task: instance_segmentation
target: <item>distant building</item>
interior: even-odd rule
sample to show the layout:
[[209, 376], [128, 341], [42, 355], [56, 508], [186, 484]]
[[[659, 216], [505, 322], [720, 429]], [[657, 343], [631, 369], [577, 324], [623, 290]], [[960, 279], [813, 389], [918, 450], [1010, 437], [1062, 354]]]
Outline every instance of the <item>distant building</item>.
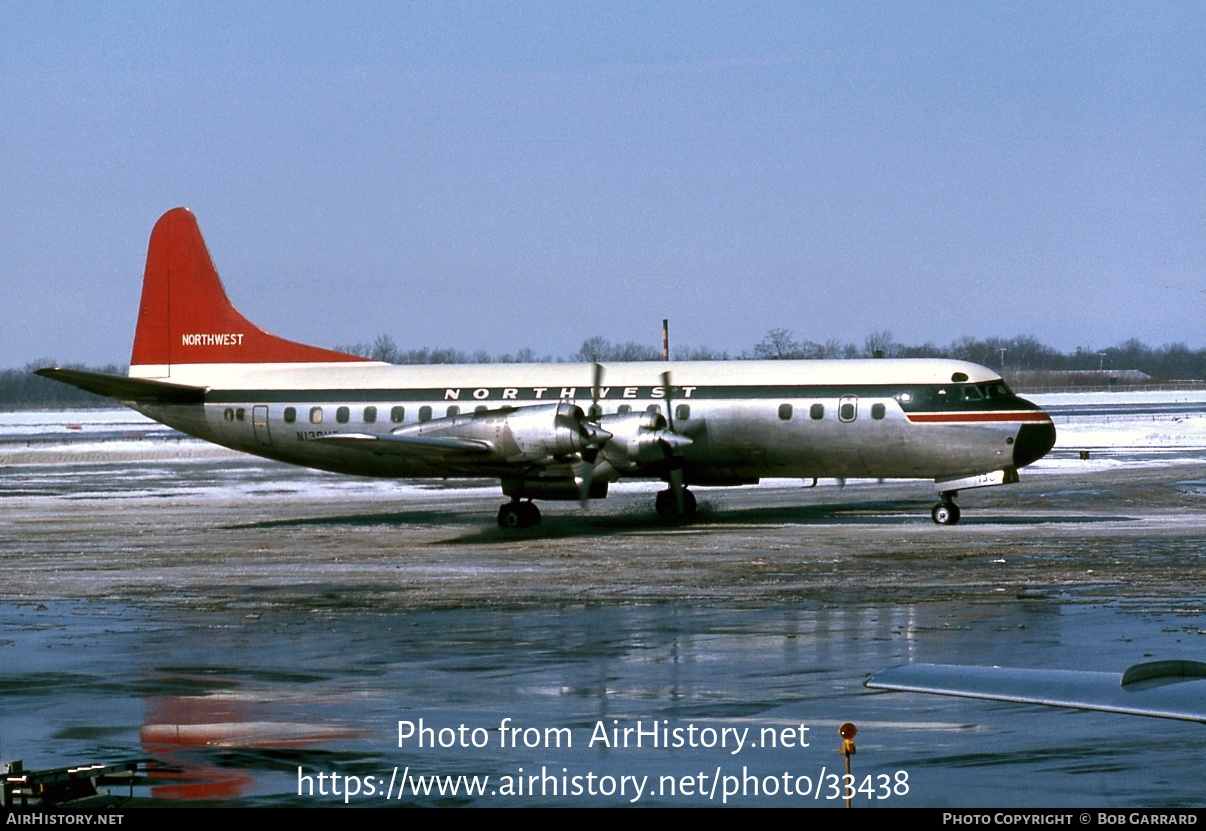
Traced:
[[1133, 369], [1119, 369], [1117, 370], [1047, 370], [1006, 372], [1006, 380], [1016, 387], [1025, 389], [1071, 387], [1076, 388], [1096, 388], [1141, 385], [1156, 383], [1148, 373]]

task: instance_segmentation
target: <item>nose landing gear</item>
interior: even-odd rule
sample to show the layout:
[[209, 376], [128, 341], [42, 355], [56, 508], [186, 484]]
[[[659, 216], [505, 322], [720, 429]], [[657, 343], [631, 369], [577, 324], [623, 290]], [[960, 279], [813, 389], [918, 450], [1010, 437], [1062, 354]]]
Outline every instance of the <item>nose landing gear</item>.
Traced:
[[933, 521], [940, 525], [953, 525], [959, 522], [961, 514], [960, 510], [953, 500], [957, 495], [958, 491], [945, 491], [940, 494], [942, 501], [933, 507], [931, 514]]

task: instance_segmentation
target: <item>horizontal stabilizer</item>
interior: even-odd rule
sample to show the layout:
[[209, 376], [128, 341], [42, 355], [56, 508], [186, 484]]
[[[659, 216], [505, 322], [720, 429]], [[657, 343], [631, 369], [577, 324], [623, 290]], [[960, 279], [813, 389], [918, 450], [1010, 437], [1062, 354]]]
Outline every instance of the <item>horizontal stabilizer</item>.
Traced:
[[[1171, 675], [1162, 671], [1147, 676], [1142, 668], [1128, 672], [1152, 683], [1126, 680], [1124, 674], [1088, 671], [1048, 670], [933, 664], [908, 664], [876, 673], [865, 683], [869, 688], [938, 694], [1157, 717], [1206, 723], [1206, 677], [1180, 667]], [[1156, 666], [1166, 666], [1175, 662], [1152, 662]]]
[[326, 444], [332, 444], [360, 449], [379, 454], [404, 455], [414, 455], [418, 453], [481, 453], [488, 452], [492, 449], [490, 444], [483, 441], [458, 438], [413, 436], [401, 435], [376, 435], [350, 433], [326, 435], [314, 440]]
[[124, 402], [175, 404], [203, 404], [207, 388], [79, 370], [56, 368], [44, 368], [34, 371], [37, 375], [68, 384], [89, 392]]

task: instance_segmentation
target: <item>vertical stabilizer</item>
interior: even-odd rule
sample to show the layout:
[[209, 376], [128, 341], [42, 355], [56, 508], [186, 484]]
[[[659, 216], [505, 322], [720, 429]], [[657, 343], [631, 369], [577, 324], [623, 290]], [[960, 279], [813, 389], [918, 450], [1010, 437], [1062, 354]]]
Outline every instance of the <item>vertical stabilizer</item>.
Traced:
[[225, 293], [193, 214], [182, 207], [170, 210], [159, 219], [151, 233], [138, 318], [131, 360], [130, 375], [144, 377], [169, 377], [172, 365], [328, 362], [357, 362], [367, 360], [328, 349], [296, 343], [270, 334], [252, 324], [234, 308]]

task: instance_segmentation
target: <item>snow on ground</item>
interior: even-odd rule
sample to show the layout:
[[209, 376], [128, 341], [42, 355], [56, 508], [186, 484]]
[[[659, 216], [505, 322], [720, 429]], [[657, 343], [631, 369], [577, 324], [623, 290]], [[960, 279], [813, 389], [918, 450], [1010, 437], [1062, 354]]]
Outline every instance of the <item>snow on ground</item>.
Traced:
[[1193, 404], [1206, 404], [1206, 390], [1158, 390], [1154, 391], [1124, 392], [1048, 393], [1024, 394], [1023, 397], [1042, 407], [1056, 407], [1064, 405], [1119, 405], [1180, 403]]
[[1198, 413], [1176, 414], [1070, 416], [1065, 418], [1053, 414], [1057, 432], [1056, 450], [1153, 449], [1206, 449], [1206, 414]]

